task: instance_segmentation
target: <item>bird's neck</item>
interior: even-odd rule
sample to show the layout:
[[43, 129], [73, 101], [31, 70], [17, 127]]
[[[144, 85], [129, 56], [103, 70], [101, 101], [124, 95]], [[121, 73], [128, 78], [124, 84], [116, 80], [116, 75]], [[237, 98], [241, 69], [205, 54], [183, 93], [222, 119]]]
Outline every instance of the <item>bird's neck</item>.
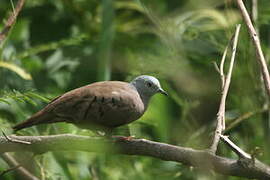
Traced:
[[134, 85], [135, 82], [131, 82], [130, 84], [132, 87], [133, 88], [137, 91], [145, 107], [145, 110], [147, 108], [150, 100], [151, 96], [150, 96], [144, 92], [141, 88], [136, 87], [135, 83]]
[[150, 99], [150, 97], [146, 95], [142, 94], [139, 93], [140, 96], [142, 100], [145, 107], [145, 111], [147, 109]]

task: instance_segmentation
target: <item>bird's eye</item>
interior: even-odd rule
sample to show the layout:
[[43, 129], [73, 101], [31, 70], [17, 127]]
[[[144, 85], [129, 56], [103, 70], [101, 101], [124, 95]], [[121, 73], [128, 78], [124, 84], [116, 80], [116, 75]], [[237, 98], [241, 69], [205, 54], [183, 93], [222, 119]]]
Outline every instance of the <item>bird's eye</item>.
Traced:
[[152, 87], [152, 83], [148, 82], [147, 81], [147, 86], [150, 87]]

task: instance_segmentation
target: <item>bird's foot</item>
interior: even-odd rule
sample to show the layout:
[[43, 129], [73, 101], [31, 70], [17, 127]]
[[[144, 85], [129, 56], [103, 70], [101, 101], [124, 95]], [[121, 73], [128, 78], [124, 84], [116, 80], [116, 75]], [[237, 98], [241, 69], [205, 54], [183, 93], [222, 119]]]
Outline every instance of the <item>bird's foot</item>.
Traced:
[[134, 136], [111, 136], [113, 140], [114, 139], [117, 143], [117, 141], [130, 141], [136, 137]]

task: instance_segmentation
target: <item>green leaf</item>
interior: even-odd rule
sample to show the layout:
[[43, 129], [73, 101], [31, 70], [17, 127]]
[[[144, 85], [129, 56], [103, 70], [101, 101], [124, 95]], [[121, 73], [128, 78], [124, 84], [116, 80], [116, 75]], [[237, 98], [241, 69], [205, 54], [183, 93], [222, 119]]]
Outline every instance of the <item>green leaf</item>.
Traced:
[[0, 61], [0, 67], [2, 67], [10, 70], [16, 73], [21, 77], [26, 80], [32, 80], [32, 78], [30, 74], [26, 72], [25, 71], [25, 70], [18, 66], [14, 64], [5, 62], [4, 61]]
[[5, 104], [11, 105], [11, 103], [3, 98], [0, 98], [0, 102], [7, 103]]
[[50, 99], [47, 98], [35, 93], [31, 92], [28, 92], [24, 94], [30, 97], [39, 99], [47, 103], [50, 102]]

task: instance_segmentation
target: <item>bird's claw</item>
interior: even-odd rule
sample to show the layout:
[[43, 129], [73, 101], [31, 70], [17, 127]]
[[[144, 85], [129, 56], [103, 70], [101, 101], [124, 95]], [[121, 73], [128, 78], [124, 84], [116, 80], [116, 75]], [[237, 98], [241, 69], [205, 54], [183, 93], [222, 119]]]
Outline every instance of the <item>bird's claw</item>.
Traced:
[[119, 141], [130, 141], [136, 137], [134, 136], [112, 136], [113, 140], [114, 138], [116, 142]]

